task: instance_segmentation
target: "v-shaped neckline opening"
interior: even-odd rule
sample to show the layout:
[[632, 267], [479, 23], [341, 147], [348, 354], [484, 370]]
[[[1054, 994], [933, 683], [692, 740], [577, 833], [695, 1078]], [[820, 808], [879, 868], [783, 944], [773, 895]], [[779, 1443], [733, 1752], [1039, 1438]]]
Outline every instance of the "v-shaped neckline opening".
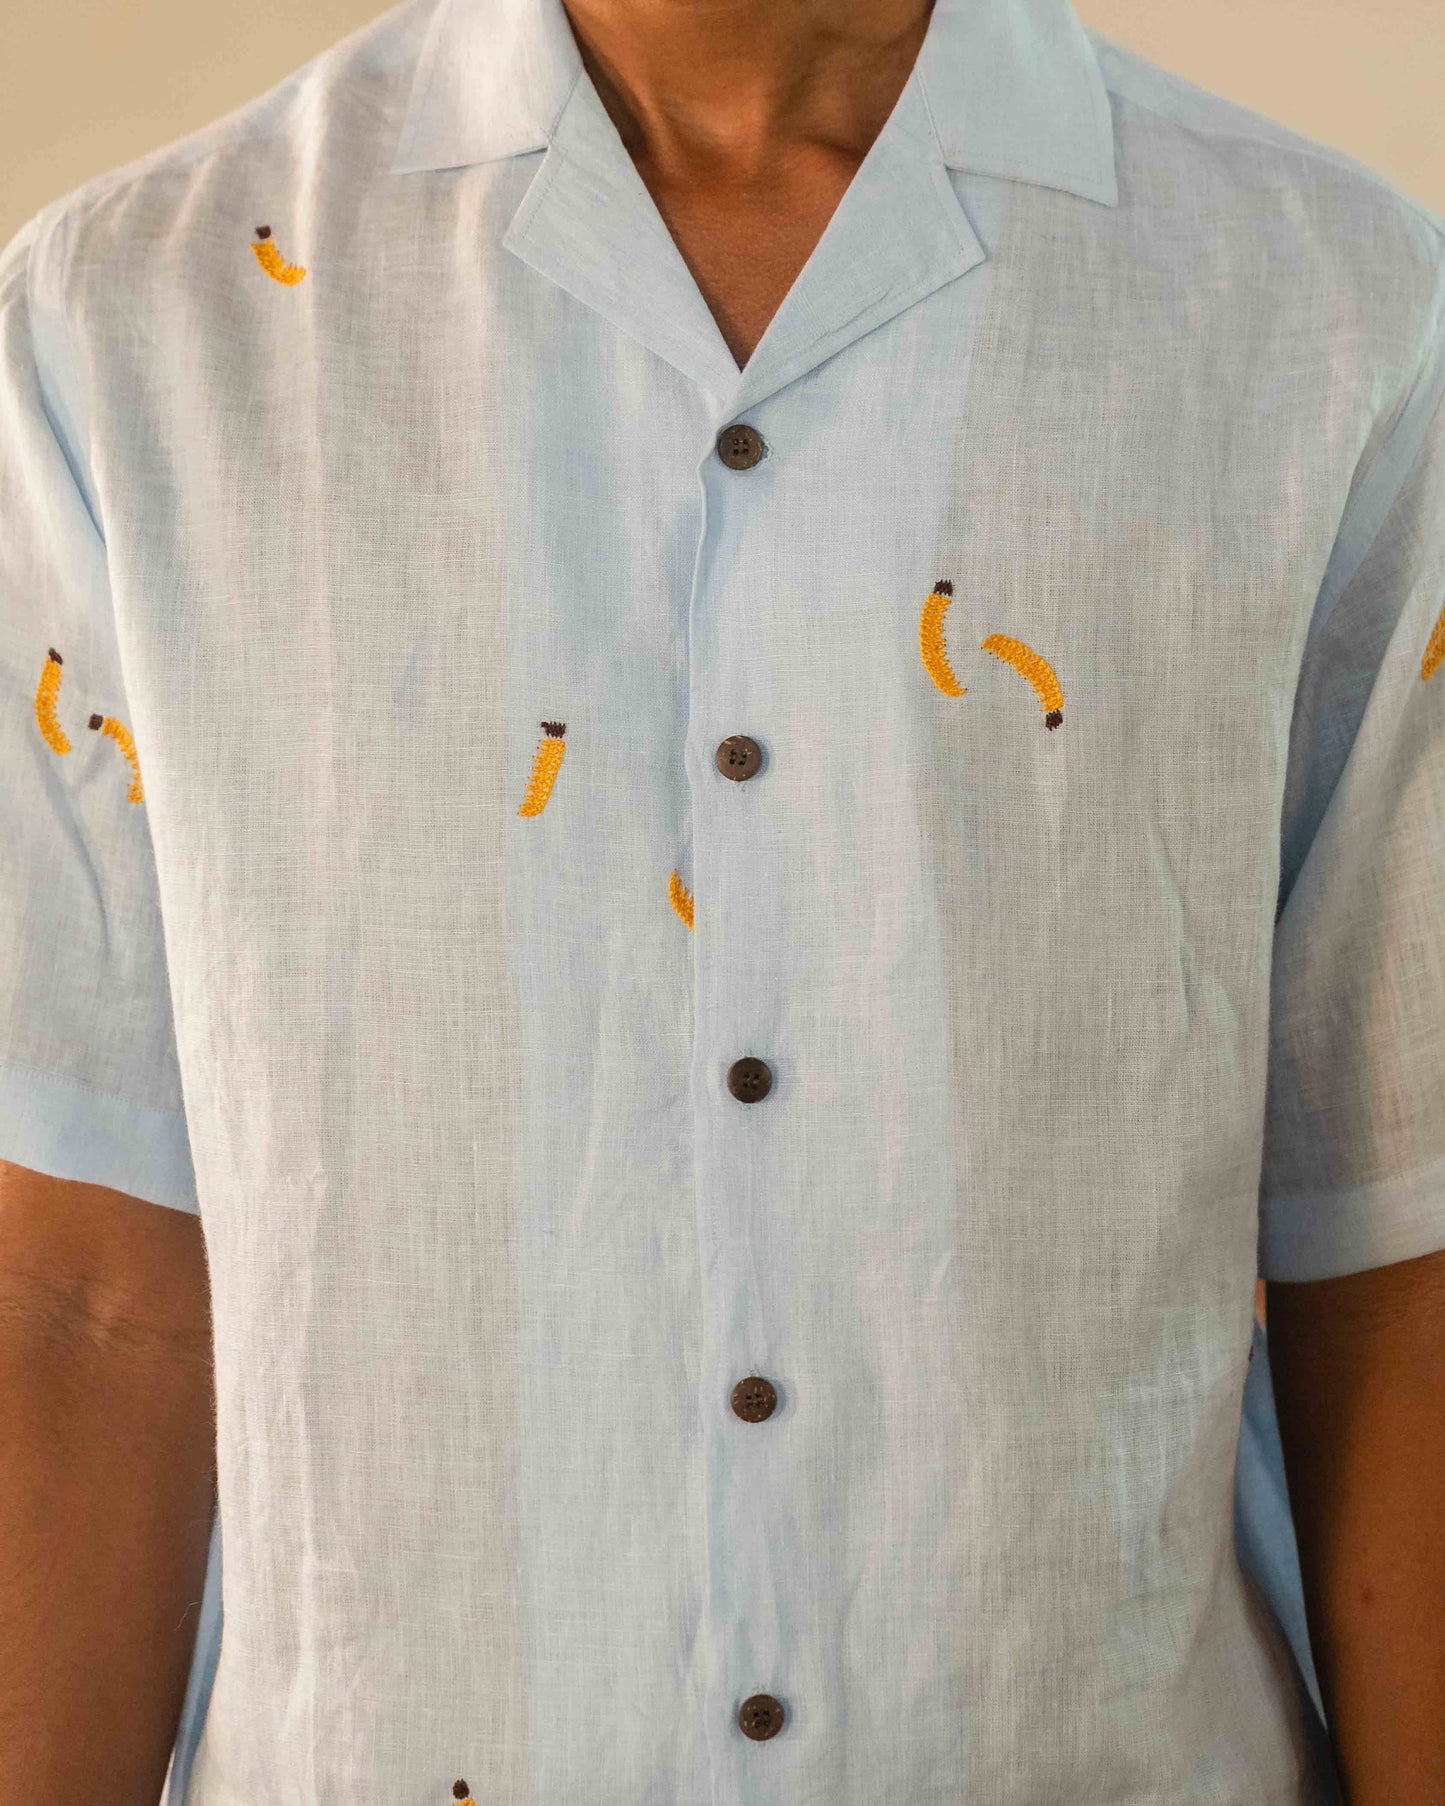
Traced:
[[856, 197], [873, 172], [870, 166], [887, 154], [902, 113], [915, 94], [920, 100], [919, 73], [926, 47], [942, 10], [939, 0], [933, 2], [926, 31], [892, 106], [779, 302], [744, 364], [739, 365], [719, 322], [653, 194], [626, 145], [591, 76], [573, 31], [577, 72], [562, 113], [564, 117], [581, 97], [611, 142], [614, 155], [625, 164], [640, 204], [645, 203], [658, 236], [665, 241], [679, 270], [686, 275], [696, 306], [707, 318], [738, 385], [746, 383], [766, 349], [776, 321], [785, 314], [804, 285], [839, 217], [860, 205]]
[[[951, 184], [920, 77], [920, 64], [929, 43], [927, 36], [887, 117], [744, 365], [738, 363], [686, 259], [580, 59], [537, 168], [504, 234], [503, 247], [678, 369], [733, 412], [755, 403], [942, 284], [984, 260], [985, 254]], [[941, 17], [936, 0], [930, 31]]]

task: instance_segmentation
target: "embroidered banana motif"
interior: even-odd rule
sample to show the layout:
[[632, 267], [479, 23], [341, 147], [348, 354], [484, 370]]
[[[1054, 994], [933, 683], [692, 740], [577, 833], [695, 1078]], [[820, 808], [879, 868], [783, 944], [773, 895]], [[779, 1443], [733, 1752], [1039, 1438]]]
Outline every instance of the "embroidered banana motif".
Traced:
[[538, 746], [524, 799], [518, 811], [519, 816], [532, 817], [539, 815], [546, 806], [565, 751], [565, 723], [542, 722], [544, 733]]
[[308, 274], [304, 267], [287, 263], [281, 256], [271, 236], [271, 227], [259, 225], [256, 229], [256, 240], [251, 247], [259, 265], [271, 278], [281, 284], [290, 286], [298, 283]]
[[1422, 658], [1421, 671], [1421, 680], [1428, 680], [1445, 660], [1445, 606], [1437, 618], [1429, 638]]
[[694, 898], [682, 881], [678, 872], [674, 869], [669, 880], [669, 898], [675, 912], [691, 931], [694, 927]]
[[949, 663], [943, 627], [943, 617], [954, 596], [952, 581], [940, 579], [924, 602], [919, 625], [920, 654], [925, 668], [935, 685], [946, 695], [957, 696], [965, 694], [965, 687], [960, 685]]
[[53, 752], [64, 755], [71, 750], [71, 744], [62, 729], [56, 716], [55, 707], [60, 688], [63, 662], [59, 653], [49, 648], [35, 697], [35, 711], [40, 731]]
[[[966, 694], [966, 687], [959, 683], [948, 658], [943, 625], [944, 615], [953, 598], [953, 582], [940, 578], [925, 600], [919, 622], [920, 657], [930, 678], [941, 692], [952, 697]], [[982, 641], [980, 646], [1014, 667], [1035, 687], [1044, 708], [1046, 729], [1053, 730], [1062, 724], [1063, 693], [1049, 662], [1018, 639], [1001, 633], [992, 633]], [[1445, 615], [1442, 616], [1441, 636], [1445, 640]], [[1445, 644], [1436, 658], [1445, 657]]]
[[[40, 732], [54, 753], [64, 755], [72, 750], [71, 744], [60, 725], [56, 713], [56, 704], [60, 690], [63, 661], [59, 653], [50, 647], [40, 678], [35, 699], [35, 712]], [[88, 726], [114, 739], [128, 762], [132, 776], [126, 799], [137, 804], [145, 801], [137, 753], [129, 730], [117, 719], [96, 712], [89, 719]]]
[[1051, 667], [1045, 659], [1022, 642], [1005, 634], [993, 633], [981, 641], [981, 647], [1013, 666], [1035, 689], [1045, 710], [1045, 726], [1051, 731], [1061, 724], [1063, 699], [1061, 688]]
[[91, 716], [88, 724], [91, 729], [100, 731], [115, 741], [126, 758], [132, 770], [132, 780], [127, 793], [127, 800], [137, 803], [144, 801], [139, 764], [133, 740], [127, 728], [118, 720], [98, 713]]

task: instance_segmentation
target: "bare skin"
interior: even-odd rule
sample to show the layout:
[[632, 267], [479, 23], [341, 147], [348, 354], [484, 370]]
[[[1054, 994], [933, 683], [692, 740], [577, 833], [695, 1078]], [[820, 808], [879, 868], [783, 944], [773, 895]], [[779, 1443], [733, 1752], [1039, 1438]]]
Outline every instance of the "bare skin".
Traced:
[[902, 91], [926, 33], [932, 0], [627, 0], [569, 0], [567, 8], [585, 67], [740, 368], [744, 365], [799, 273]]
[[156, 1806], [174, 1737], [194, 1640], [212, 1511], [214, 1435], [209, 1290], [198, 1219], [102, 1187], [63, 1181], [0, 1161], [0, 1806], [34, 1806], [41, 1801], [105, 1801], [108, 1806]]
[[1445, 1251], [1355, 1274], [1304, 1283], [1267, 1282], [1270, 1356], [1311, 1644], [1348, 1806], [1438, 1806], [1445, 1798], [1445, 1456], [1445, 1256]]

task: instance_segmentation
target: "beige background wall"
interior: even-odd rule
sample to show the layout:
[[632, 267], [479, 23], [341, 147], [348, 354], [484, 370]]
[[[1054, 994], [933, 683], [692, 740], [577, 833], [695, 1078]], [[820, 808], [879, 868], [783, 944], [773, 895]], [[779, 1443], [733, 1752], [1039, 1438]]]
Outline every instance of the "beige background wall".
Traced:
[[[0, 3], [0, 242], [40, 206], [85, 180], [187, 132], [261, 92], [300, 63], [384, 9], [371, 0], [26, 0]], [[1075, 0], [1080, 16], [1112, 38], [1201, 84], [1358, 157], [1445, 214], [1445, 11], [1440, 0]]]

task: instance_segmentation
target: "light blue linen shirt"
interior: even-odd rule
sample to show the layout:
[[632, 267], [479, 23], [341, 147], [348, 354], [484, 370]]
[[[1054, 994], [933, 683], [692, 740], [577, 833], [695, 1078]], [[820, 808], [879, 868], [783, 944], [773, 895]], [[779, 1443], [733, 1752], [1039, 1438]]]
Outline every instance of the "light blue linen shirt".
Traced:
[[561, 0], [410, 0], [239, 113], [44, 210], [0, 266], [0, 756], [4, 756], [0, 1157], [201, 1213], [216, 1329], [219, 1513], [207, 1613], [171, 1784], [172, 1806], [443, 1806], [461, 1781], [479, 1806], [955, 1806], [1265, 1806], [1325, 1799], [1277, 1466], [1244, 1420], [1256, 1274], [1305, 1281], [1445, 1247], [1445, 675], [1445, 223], [1359, 164], [1190, 85], [1081, 27], [1064, 0], [939, 0], [900, 100], [763, 339], [740, 371], [584, 70]]
[[[1286, 1634], [1308, 1696], [1304, 1711], [1314, 1795], [1319, 1806], [1344, 1806], [1327, 1730], [1324, 1708], [1309, 1641], [1300, 1570], [1270, 1374], [1265, 1326], [1256, 1322], [1245, 1384], [1235, 1483], [1235, 1537], [1239, 1560], [1259, 1585]], [[222, 1623], [219, 1523], [213, 1529], [204, 1584], [198, 1610], [195, 1648], [168, 1783], [167, 1806], [183, 1806], [190, 1770], [205, 1718], [219, 1650]]]

